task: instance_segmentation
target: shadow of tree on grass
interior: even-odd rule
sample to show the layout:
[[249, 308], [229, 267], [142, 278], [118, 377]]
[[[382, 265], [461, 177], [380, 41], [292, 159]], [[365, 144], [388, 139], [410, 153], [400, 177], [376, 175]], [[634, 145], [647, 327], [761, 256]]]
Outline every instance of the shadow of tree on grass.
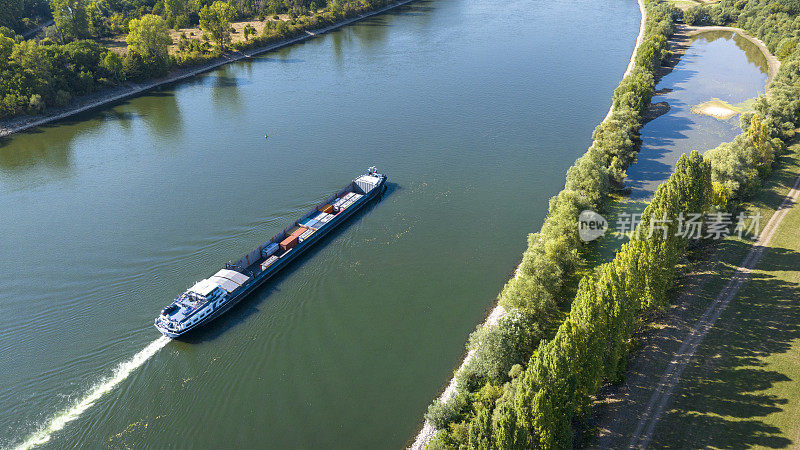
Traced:
[[[763, 420], [768, 416], [784, 411], [790, 401], [773, 391], [778, 383], [795, 381], [784, 371], [775, 371], [764, 359], [769, 356], [789, 352], [793, 342], [800, 338], [800, 286], [786, 282], [764, 272], [755, 272], [729, 305], [708, 335], [685, 372], [674, 396], [670, 409], [657, 426], [652, 446], [658, 448], [693, 447], [740, 448], [754, 446], [784, 448], [797, 444], [783, 435], [787, 431]], [[800, 253], [785, 248], [769, 248], [757, 270], [789, 270], [800, 267]], [[732, 245], [745, 246], [740, 242]]]

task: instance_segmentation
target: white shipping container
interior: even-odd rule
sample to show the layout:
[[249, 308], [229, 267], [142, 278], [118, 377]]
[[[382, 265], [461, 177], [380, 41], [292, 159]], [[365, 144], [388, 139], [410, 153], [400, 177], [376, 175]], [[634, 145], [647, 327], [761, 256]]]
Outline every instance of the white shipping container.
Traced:
[[299, 241], [301, 242], [308, 238], [310, 236], [315, 232], [315, 230], [309, 229], [301, 234], [299, 237]]
[[365, 193], [369, 193], [373, 189], [376, 187], [380, 179], [376, 177], [368, 175], [363, 175], [355, 180], [358, 187], [362, 189]]
[[278, 260], [279, 259], [278, 257], [273, 255], [263, 262], [261, 264], [261, 270], [263, 271]]

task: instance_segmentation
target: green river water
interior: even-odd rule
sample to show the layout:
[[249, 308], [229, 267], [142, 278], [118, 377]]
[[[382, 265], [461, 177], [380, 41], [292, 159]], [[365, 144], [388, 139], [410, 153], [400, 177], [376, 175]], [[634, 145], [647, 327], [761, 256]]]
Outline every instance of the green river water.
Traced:
[[[592, 130], [604, 116], [632, 50], [639, 23], [638, 9], [632, 0], [518, 1], [423, 0], [309, 41], [238, 63], [148, 94], [0, 141], [0, 403], [0, 448], [35, 440], [47, 447], [250, 447], [399, 448], [415, 435], [428, 402], [440, 392], [459, 363], [468, 334], [481, 321], [520, 258], [527, 233], [538, 230], [550, 197], [563, 186], [565, 170], [588, 147]], [[391, 184], [385, 195], [258, 292], [188, 342], [165, 342], [151, 325], [155, 316], [176, 294], [272, 236], [294, 218], [373, 164], [389, 175]]]

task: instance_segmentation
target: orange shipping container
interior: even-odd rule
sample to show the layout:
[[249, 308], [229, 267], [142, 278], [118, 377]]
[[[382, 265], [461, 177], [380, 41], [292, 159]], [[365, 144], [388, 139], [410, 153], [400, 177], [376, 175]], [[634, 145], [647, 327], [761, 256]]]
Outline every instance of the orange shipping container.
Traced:
[[309, 229], [305, 227], [298, 227], [292, 234], [288, 236], [280, 243], [280, 247], [284, 250], [290, 249], [297, 245], [299, 236]]
[[333, 207], [334, 206], [327, 204], [325, 205], [319, 209], [319, 211], [330, 214], [331, 213], [333, 212]]
[[299, 235], [292, 235], [283, 240], [280, 244], [281, 249], [286, 250], [293, 248], [297, 244]]

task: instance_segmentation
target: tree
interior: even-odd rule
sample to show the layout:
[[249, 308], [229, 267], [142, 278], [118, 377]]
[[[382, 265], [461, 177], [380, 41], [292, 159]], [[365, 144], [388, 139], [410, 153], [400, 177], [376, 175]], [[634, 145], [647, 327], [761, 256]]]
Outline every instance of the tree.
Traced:
[[174, 19], [181, 15], [185, 13], [187, 6], [186, 0], [164, 0], [164, 12], [166, 17]]
[[433, 402], [428, 408], [425, 417], [436, 429], [447, 429], [448, 424], [460, 420], [468, 406], [468, 401], [467, 394], [461, 390], [445, 402], [437, 398]]
[[230, 31], [232, 21], [235, 16], [235, 9], [228, 3], [220, 1], [216, 1], [210, 6], [205, 6], [200, 10], [199, 17], [200, 27], [205, 31], [209, 32], [217, 43], [220, 49], [224, 50], [231, 40]]
[[541, 336], [537, 329], [532, 326], [532, 320], [519, 311], [512, 311], [500, 320], [496, 326], [490, 327], [479, 325], [475, 332], [470, 335], [468, 349], [475, 352], [473, 357], [457, 376], [460, 385], [469, 389], [489, 381], [500, 384], [507, 381], [510, 368], [515, 364], [522, 363], [528, 359], [533, 346], [534, 337], [538, 340]]
[[516, 448], [516, 415], [512, 402], [504, 402], [497, 407], [495, 414], [495, 420], [492, 433], [496, 449], [512, 449]]
[[475, 419], [470, 423], [469, 430], [469, 437], [468, 448], [471, 450], [489, 450], [492, 445], [492, 427], [490, 411], [486, 408], [480, 408]]
[[87, 0], [51, 0], [51, 8], [56, 27], [64, 38], [79, 39], [89, 36], [89, 20], [87, 10]]
[[244, 27], [243, 32], [243, 34], [245, 41], [249, 40], [250, 36], [252, 36], [256, 34], [256, 30], [252, 25], [248, 24]]
[[109, 51], [104, 59], [102, 63], [102, 67], [106, 70], [112, 80], [116, 82], [122, 81], [124, 77], [124, 73], [123, 62], [122, 58], [116, 53], [112, 51]]
[[159, 16], [148, 14], [138, 19], [132, 19], [129, 24], [130, 31], [126, 39], [128, 45], [129, 51], [140, 55], [144, 61], [146, 65], [151, 66], [155, 73], [160, 74], [165, 72], [168, 66], [169, 61], [168, 52], [168, 46], [172, 43], [167, 25], [165, 20]]
[[756, 162], [762, 169], [763, 176], [767, 174], [771, 165], [774, 160], [774, 149], [769, 139], [769, 133], [760, 115], [754, 114], [750, 120], [750, 125], [747, 132], [749, 139], [755, 153]]

